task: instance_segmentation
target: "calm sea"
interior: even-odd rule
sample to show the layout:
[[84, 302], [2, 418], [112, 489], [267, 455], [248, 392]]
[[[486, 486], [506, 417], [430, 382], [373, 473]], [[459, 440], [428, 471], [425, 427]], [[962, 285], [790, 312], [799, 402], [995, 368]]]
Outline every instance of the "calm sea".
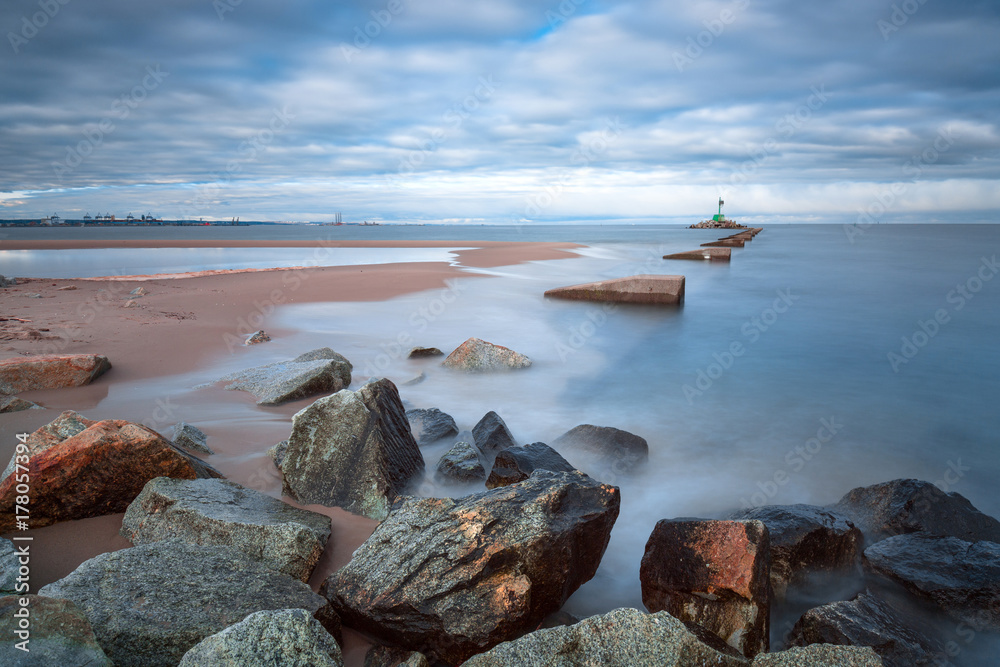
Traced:
[[[696, 248], [721, 233], [664, 226], [209, 228], [209, 238], [332, 238], [487, 240], [573, 241], [589, 245], [579, 257], [486, 270], [466, 269], [482, 277], [460, 278], [449, 287], [381, 302], [312, 304], [281, 307], [272, 326], [292, 332], [255, 352], [254, 364], [286, 358], [326, 344], [352, 359], [356, 376], [383, 375], [401, 382], [425, 372], [423, 382], [400, 387], [402, 396], [412, 407], [439, 407], [468, 429], [489, 409], [499, 412], [520, 442], [550, 441], [579, 423], [615, 426], [641, 435], [650, 442], [650, 464], [638, 475], [612, 480], [622, 487], [622, 511], [599, 574], [572, 598], [567, 610], [582, 615], [641, 604], [637, 573], [645, 541], [657, 519], [681, 516], [717, 517], [742, 506], [797, 503], [832, 504], [851, 488], [902, 477], [918, 477], [965, 496], [984, 512], [1000, 517], [1000, 266], [1000, 226], [880, 225], [852, 231], [841, 226], [773, 225], [725, 263], [662, 261], [663, 254]], [[257, 422], [279, 440], [289, 427], [266, 409], [249, 406], [227, 414], [201, 399], [197, 386], [248, 363], [238, 354], [201, 371], [108, 395], [123, 411], [149, 412], [144, 403], [168, 389], [191, 411], [185, 420], [217, 430]], [[682, 307], [615, 307], [544, 299], [547, 288], [640, 273], [685, 274], [688, 295]], [[442, 371], [435, 362], [405, 360], [403, 352], [413, 345], [436, 346], [448, 351], [473, 335], [525, 353], [535, 362], [527, 371], [495, 376], [464, 376]], [[201, 228], [132, 229], [110, 231], [134, 239], [147, 233], [197, 239]], [[976, 652], [997, 649], [994, 639], [980, 638]], [[248, 445], [259, 456], [273, 440]]]

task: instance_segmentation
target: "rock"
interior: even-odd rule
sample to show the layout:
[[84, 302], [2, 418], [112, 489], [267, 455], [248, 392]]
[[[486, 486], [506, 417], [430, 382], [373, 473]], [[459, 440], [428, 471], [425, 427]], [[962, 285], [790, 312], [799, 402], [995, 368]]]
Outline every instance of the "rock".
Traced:
[[543, 296], [566, 299], [618, 303], [652, 304], [656, 305], [667, 304], [679, 304], [684, 300], [685, 282], [684, 276], [674, 275], [651, 275], [645, 274], [628, 277], [552, 289], [545, 292]]
[[230, 547], [192, 545], [181, 542], [163, 541], [100, 555], [85, 562], [69, 575], [40, 589], [41, 595], [72, 600], [86, 613], [101, 646], [118, 667], [140, 666], [145, 667], [177, 665], [186, 652], [199, 642], [258, 611], [297, 608], [304, 609], [327, 627], [336, 630], [336, 623], [325, 600], [311, 590], [305, 583], [275, 571]]
[[354, 553], [351, 561], [325, 581], [320, 593], [328, 597], [346, 625], [397, 646], [424, 653], [428, 658], [457, 663], [536, 627], [546, 616], [559, 609], [571, 593], [595, 574], [619, 511], [620, 499], [618, 488], [600, 484], [580, 472], [554, 473], [539, 470], [524, 482], [460, 498], [401, 498], [386, 519]]
[[217, 479], [180, 480], [158, 478], [150, 481], [128, 508], [122, 522], [121, 535], [135, 544], [142, 544], [170, 539], [183, 541], [190, 544], [230, 546], [280, 572], [307, 582], [325, 547], [331, 533], [331, 519], [324, 515], [293, 507], [279, 500], [230, 481]]
[[412, 377], [407, 380], [403, 381], [401, 384], [405, 386], [413, 386], [421, 383], [425, 381], [428, 377], [426, 372], [422, 372], [417, 375]]
[[365, 384], [357, 391], [344, 390], [315, 402], [295, 415], [287, 449], [280, 466], [283, 476], [283, 492], [301, 503], [335, 506], [378, 520], [384, 519], [392, 501], [413, 477], [424, 469], [423, 457], [413, 438], [395, 385], [390, 380], [380, 379]]
[[7, 595], [16, 592], [19, 562], [15, 547], [13, 542], [6, 539], [0, 538], [0, 596]]
[[443, 356], [444, 354], [441, 350], [435, 347], [412, 347], [408, 354], [408, 358], [414, 359], [415, 358], [423, 358], [439, 356]]
[[14, 396], [0, 395], [0, 414], [16, 412], [31, 409], [45, 409], [40, 406], [30, 401]]
[[364, 667], [431, 667], [431, 664], [424, 655], [418, 652], [379, 645], [371, 648], [365, 656]]
[[78, 289], [76, 285], [68, 285], [57, 288], [57, 291], [71, 291], [76, 290]]
[[[258, 405], [276, 405], [321, 393], [335, 392], [350, 386], [352, 365], [340, 355], [325, 347], [305, 354], [291, 361], [279, 362], [249, 369], [225, 376], [219, 381], [231, 383], [224, 388], [231, 390], [242, 390], [253, 394], [258, 400]], [[323, 356], [331, 352], [335, 357]]]
[[523, 446], [506, 449], [498, 453], [486, 484], [487, 488], [495, 488], [499, 486], [505, 486], [525, 480], [536, 470], [545, 470], [553, 472], [569, 472], [576, 469], [553, 449], [544, 443], [538, 442]]
[[890, 605], [866, 590], [850, 601], [838, 601], [809, 610], [798, 620], [790, 634], [789, 643], [794, 646], [819, 645], [840, 645], [872, 648], [888, 667], [908, 667], [933, 664], [931, 657], [941, 651], [941, 647], [926, 635], [911, 628], [906, 620]]
[[343, 667], [341, 650], [335, 638], [313, 617], [303, 609], [281, 609], [255, 612], [238, 623], [204, 639], [189, 650], [180, 662], [179, 667], [200, 667], [229, 665], [236, 667]]
[[18, 284], [16, 278], [10, 278], [0, 275], [0, 288], [5, 288], [9, 286], [15, 286]]
[[258, 330], [245, 339], [244, 345], [249, 346], [269, 342], [272, 340], [269, 334], [262, 330]]
[[864, 553], [866, 569], [886, 577], [901, 584], [913, 594], [937, 605], [953, 618], [978, 628], [987, 627], [994, 631], [1000, 631], [1000, 544], [988, 541], [968, 542], [954, 537], [934, 535], [926, 533], [913, 533], [888, 538], [868, 547]]
[[816, 644], [806, 647], [798, 647], [775, 653], [765, 654], [759, 654], [753, 661], [751, 667], [882, 667], [884, 663], [876, 653], [869, 647], [845, 646], [834, 646], [822, 644]]
[[135, 298], [130, 298], [123, 304], [122, 308], [130, 308], [137, 307], [137, 302]]
[[427, 409], [412, 409], [405, 412], [408, 421], [415, 439], [420, 446], [428, 445], [443, 438], [459, 434], [455, 420], [449, 415], [436, 408]]
[[477, 448], [483, 453], [491, 467], [498, 452], [517, 445], [511, 433], [503, 420], [497, 413], [490, 411], [473, 427], [472, 434]]
[[832, 508], [845, 516], [861, 529], [870, 544], [894, 535], [923, 531], [937, 535], [950, 536], [972, 542], [984, 540], [1000, 543], [1000, 522], [976, 509], [966, 498], [955, 492], [945, 493], [931, 483], [913, 479], [898, 479], [892, 481], [856, 489], [849, 492]]
[[469, 338], [451, 353], [443, 363], [444, 367], [469, 372], [493, 372], [531, 367], [532, 362], [528, 357], [507, 348], [476, 338]]
[[553, 446], [563, 452], [567, 448], [576, 449], [598, 458], [598, 465], [620, 474], [629, 472], [648, 461], [648, 444], [645, 439], [637, 435], [612, 427], [603, 427], [584, 424], [575, 427], [555, 440]]
[[785, 506], [763, 506], [737, 512], [727, 518], [734, 520], [759, 520], [765, 524], [769, 532], [771, 561], [770, 580], [773, 592], [778, 599], [784, 599], [788, 586], [805, 584], [809, 573], [818, 571], [832, 572], [856, 570], [860, 565], [863, 537], [861, 531], [842, 516], [827, 509], [803, 504]]
[[0, 360], [0, 394], [15, 394], [29, 390], [74, 387], [87, 385], [112, 367], [106, 356], [87, 354], [54, 354], [28, 357], [18, 357]]
[[130, 291], [129, 296], [140, 297], [147, 295], [148, 291], [144, 287], [140, 286]]
[[[8, 667], [41, 667], [62, 666], [113, 667], [113, 663], [99, 645], [87, 617], [79, 607], [71, 601], [33, 595], [0, 597], [0, 655], [4, 655], [3, 664]], [[14, 616], [23, 609], [27, 611], [30, 620], [29, 637], [19, 637], [19, 619]], [[25, 640], [27, 651], [20, 650], [17, 645]]]
[[440, 458], [436, 469], [439, 476], [463, 482], [474, 481], [481, 481], [486, 479], [486, 471], [480, 460], [478, 452], [471, 443], [460, 440], [447, 452]]
[[745, 667], [748, 663], [727, 646], [721, 651], [704, 643], [691, 628], [665, 612], [649, 614], [634, 609], [622, 608], [605, 614], [588, 618], [574, 625], [538, 630], [517, 639], [500, 644], [487, 652], [474, 656], [463, 663], [463, 667], [507, 667], [513, 665], [530, 665], [534, 667], [570, 667], [580, 665], [608, 667], [683, 667], [709, 665], [720, 667]]
[[280, 469], [282, 461], [283, 461], [288, 447], [289, 441], [286, 439], [276, 444], [267, 450], [267, 454], [272, 458], [276, 467]]
[[769, 540], [766, 526], [758, 521], [722, 521], [687, 519], [659, 520], [648, 540], [641, 563], [640, 576], [643, 603], [650, 612], [666, 611], [683, 621], [695, 623], [717, 635], [749, 659], [769, 648]]
[[699, 260], [722, 261], [731, 261], [731, 248], [722, 248], [712, 247], [672, 254], [663, 256], [663, 259], [678, 260]]
[[173, 427], [173, 441], [174, 445], [183, 449], [209, 455], [215, 454], [207, 445], [207, 436], [198, 428], [184, 422], [180, 422]]
[[[167, 440], [147, 427], [122, 420], [90, 421], [68, 410], [55, 420], [31, 434], [25, 443], [29, 458], [27, 466], [32, 485], [30, 522], [33, 529], [57, 522], [124, 512], [149, 480], [158, 477], [196, 478], [221, 477], [219, 473], [199, 459], [176, 448]], [[0, 534], [15, 528], [14, 502], [17, 495], [13, 457], [0, 486]]]

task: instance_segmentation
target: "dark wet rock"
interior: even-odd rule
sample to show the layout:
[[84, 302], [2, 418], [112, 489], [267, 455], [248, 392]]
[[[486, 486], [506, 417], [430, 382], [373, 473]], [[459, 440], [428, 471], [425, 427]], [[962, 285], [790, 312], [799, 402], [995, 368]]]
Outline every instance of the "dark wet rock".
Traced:
[[555, 298], [613, 303], [625, 303], [655, 305], [668, 305], [679, 304], [684, 300], [685, 286], [685, 277], [678, 275], [653, 275], [645, 274], [628, 277], [550, 289], [545, 292], [543, 296]]
[[431, 664], [424, 655], [418, 652], [381, 645], [371, 647], [365, 656], [364, 667], [431, 667]]
[[175, 666], [195, 644], [258, 611], [297, 608], [305, 609], [329, 629], [337, 625], [325, 600], [300, 581], [275, 571], [230, 547], [190, 545], [182, 542], [164, 541], [100, 555], [83, 563], [71, 574], [41, 589], [41, 595], [71, 600], [86, 613], [101, 646], [118, 667]]
[[258, 330], [246, 338], [243, 345], [249, 346], [269, 342], [272, 340], [269, 334], [262, 330]]
[[170, 539], [179, 540], [192, 544], [231, 546], [274, 569], [304, 581], [308, 580], [326, 545], [331, 531], [331, 520], [327, 516], [294, 507], [272, 497], [230, 481], [217, 479], [181, 480], [158, 478], [148, 482], [142, 492], [128, 508], [122, 522], [121, 535], [135, 544], [142, 544]]
[[575, 427], [555, 440], [552, 445], [560, 451], [575, 449], [597, 458], [602, 467], [610, 468], [614, 473], [626, 473], [647, 462], [648, 458], [648, 443], [643, 437], [615, 428], [583, 424]]
[[922, 533], [912, 533], [885, 539], [867, 548], [864, 553], [865, 568], [899, 583], [912, 594], [936, 604], [951, 617], [979, 628], [986, 627], [993, 631], [1000, 631], [1000, 544], [988, 541], [968, 542], [956, 538]]
[[6, 277], [0, 274], [0, 288], [5, 288], [11, 286], [15, 286], [18, 284], [16, 278], [10, 277]]
[[767, 526], [770, 538], [771, 560], [770, 578], [772, 590], [778, 599], [784, 599], [788, 586], [804, 584], [808, 574], [815, 572], [848, 572], [857, 569], [860, 565], [863, 537], [861, 531], [845, 518], [831, 510], [809, 505], [798, 504], [785, 506], [763, 506], [739, 511], [728, 517], [733, 520], [759, 520]]
[[497, 413], [490, 411], [473, 427], [472, 432], [476, 446], [487, 459], [487, 463], [491, 466], [496, 455], [500, 451], [518, 445], [504, 421]]
[[16, 412], [31, 409], [45, 409], [35, 403], [15, 396], [0, 395], [0, 414]]
[[769, 572], [770, 552], [767, 528], [760, 521], [721, 521], [689, 519], [659, 520], [647, 542], [640, 570], [643, 603], [650, 612], [666, 611], [683, 621], [695, 623], [710, 631], [749, 658], [769, 649]]
[[10, 594], [16, 591], [19, 564], [16, 549], [13, 542], [4, 538], [0, 538], [0, 596]]
[[965, 498], [956, 492], [945, 493], [932, 483], [913, 479], [898, 479], [892, 481], [854, 489], [831, 508], [843, 514], [861, 529], [870, 544], [891, 536], [922, 531], [937, 535], [950, 536], [972, 542], [983, 540], [1000, 542], [1000, 521], [980, 512]]
[[190, 649], [181, 660], [179, 667], [200, 667], [230, 665], [234, 667], [341, 667], [343, 663], [341, 650], [336, 640], [313, 616], [303, 609], [283, 609], [256, 612], [216, 634], [209, 636]]
[[449, 415], [436, 408], [429, 408], [425, 409], [415, 409], [407, 410], [405, 414], [411, 427], [415, 439], [420, 446], [428, 445], [446, 437], [457, 435], [459, 431], [455, 420]]
[[618, 488], [598, 483], [580, 472], [554, 473], [543, 471], [520, 483], [460, 498], [401, 498], [368, 540], [355, 551], [351, 561], [326, 581], [321, 590], [347, 625], [397, 647], [420, 651], [430, 658], [456, 663], [537, 627], [544, 618], [560, 608], [569, 595], [595, 574], [619, 511], [620, 499]]
[[[29, 452], [28, 473], [32, 481], [31, 524], [34, 529], [58, 522], [124, 512], [149, 480], [159, 477], [172, 477], [186, 479], [221, 477], [219, 473], [199, 459], [180, 450], [156, 432], [144, 426], [122, 420], [90, 421], [68, 410], [51, 423], [32, 433], [26, 443]], [[15, 524], [16, 475], [9, 475], [0, 485], [0, 533], [12, 530]]]
[[822, 644], [815, 644], [805, 647], [797, 647], [776, 653], [760, 654], [753, 661], [751, 667], [881, 667], [885, 664], [875, 652], [870, 647], [844, 646], [834, 646]]
[[214, 453], [207, 445], [207, 438], [206, 434], [196, 427], [181, 421], [173, 427], [173, 443], [177, 446], [188, 451], [192, 451], [207, 455], [213, 455]]
[[436, 471], [439, 476], [463, 482], [486, 480], [486, 471], [480, 460], [478, 451], [471, 443], [460, 440], [442, 456], [437, 465]]
[[[47, 667], [62, 666], [113, 667], [112, 662], [98, 643], [89, 621], [81, 609], [71, 601], [33, 595], [0, 597], [0, 656], [5, 667]], [[27, 636], [19, 636], [21, 619], [14, 614], [26, 614], [30, 624]], [[19, 643], [28, 651], [18, 648]], [[22, 607], [21, 601], [28, 602]]]
[[536, 470], [547, 470], [553, 472], [569, 472], [576, 469], [553, 449], [544, 443], [538, 442], [519, 447], [513, 447], [503, 450], [497, 454], [494, 464], [486, 483], [487, 488], [494, 488], [520, 482], [530, 477], [531, 473]]
[[650, 614], [633, 609], [621, 608], [605, 614], [588, 618], [574, 625], [539, 630], [502, 644], [463, 663], [463, 667], [507, 667], [511, 665], [530, 665], [534, 667], [568, 667], [578, 665], [599, 665], [603, 667], [637, 667], [641, 666], [686, 667], [697, 665], [724, 667], [745, 667], [748, 663], [727, 646], [721, 651], [704, 643], [690, 627], [665, 612]]
[[267, 454], [273, 461], [276, 467], [280, 468], [288, 448], [289, 441], [287, 439], [277, 443], [267, 450]]
[[405, 386], [413, 386], [421, 383], [425, 381], [428, 377], [426, 372], [422, 372], [415, 376], [414, 376], [407, 380], [401, 382], [401, 384]]
[[226, 389], [247, 391], [255, 396], [259, 405], [276, 405], [318, 394], [336, 392], [349, 386], [351, 382], [352, 365], [343, 357], [328, 348], [321, 348], [301, 355], [290, 361], [278, 362], [248, 369], [224, 376], [220, 381], [227, 382]]
[[444, 356], [444, 353], [439, 349], [435, 347], [413, 347], [408, 354], [408, 358], [414, 359], [417, 358], [424, 358], [440, 356]]
[[30, 390], [75, 387], [87, 385], [111, 368], [111, 364], [106, 356], [90, 354], [55, 354], [26, 357], [17, 357], [0, 360], [0, 394], [12, 395]]
[[524, 355], [504, 347], [476, 338], [470, 338], [452, 352], [443, 362], [444, 366], [452, 369], [470, 372], [491, 372], [524, 368], [531, 366], [531, 360]]
[[937, 642], [913, 627], [907, 618], [887, 602], [875, 596], [868, 590], [849, 601], [838, 601], [808, 610], [796, 623], [790, 635], [789, 643], [794, 646], [819, 645], [833, 645], [871, 647], [888, 667], [903, 667], [926, 666], [934, 664], [932, 657], [942, 649]]
[[357, 391], [344, 390], [318, 400], [295, 415], [287, 449], [280, 466], [283, 476], [283, 492], [300, 503], [336, 506], [378, 520], [385, 518], [391, 503], [413, 477], [424, 469], [424, 460], [414, 439], [395, 385], [390, 380], [378, 379], [365, 384]]

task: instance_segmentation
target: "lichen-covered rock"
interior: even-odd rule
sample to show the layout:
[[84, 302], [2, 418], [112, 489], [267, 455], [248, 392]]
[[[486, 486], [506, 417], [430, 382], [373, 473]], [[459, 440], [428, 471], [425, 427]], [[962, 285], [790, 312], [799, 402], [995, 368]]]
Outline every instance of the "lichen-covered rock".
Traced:
[[486, 479], [486, 471], [480, 460], [478, 451], [470, 442], [459, 441], [442, 456], [437, 465], [436, 471], [438, 476], [462, 482], [479, 481]]
[[285, 455], [287, 451], [289, 441], [286, 439], [277, 443], [268, 449], [267, 453], [274, 463], [276, 467], [280, 468]]
[[17, 591], [17, 581], [19, 564], [16, 549], [13, 542], [4, 538], [0, 538], [0, 596], [11, 594]]
[[459, 431], [454, 419], [449, 415], [436, 408], [414, 409], [405, 411], [406, 416], [418, 445], [423, 446], [431, 444], [446, 437], [458, 435]]
[[444, 367], [469, 372], [493, 372], [524, 368], [530, 367], [532, 362], [528, 357], [507, 348], [476, 338], [470, 338], [452, 352], [443, 363]]
[[536, 470], [547, 470], [553, 472], [568, 472], [576, 469], [553, 449], [544, 443], [538, 442], [518, 447], [512, 447], [499, 452], [496, 457], [494, 464], [486, 483], [487, 488], [494, 488], [520, 482], [530, 477], [531, 473]]
[[968, 542], [957, 538], [923, 533], [913, 533], [885, 539], [867, 548], [863, 554], [866, 569], [894, 580], [915, 595], [935, 604], [959, 622], [1000, 631], [1000, 544], [988, 541]]
[[863, 539], [861, 531], [844, 517], [828, 509], [804, 504], [785, 506], [768, 505], [739, 511], [728, 517], [733, 520], [759, 520], [767, 526], [770, 540], [771, 561], [770, 578], [773, 592], [777, 599], [784, 599], [788, 585], [803, 584], [810, 572], [848, 572], [859, 568]]
[[246, 391], [256, 396], [258, 405], [276, 405], [318, 394], [336, 392], [348, 387], [351, 382], [352, 365], [347, 359], [328, 348], [321, 348], [304, 354], [290, 361], [278, 362], [248, 369], [224, 376], [220, 381], [229, 383], [225, 389]]
[[768, 650], [770, 605], [769, 588], [770, 548], [767, 529], [760, 521], [720, 521], [689, 519], [659, 520], [647, 542], [640, 570], [643, 603], [650, 612], [666, 611], [683, 621], [695, 623], [714, 633], [748, 658]]
[[173, 443], [177, 446], [188, 451], [192, 451], [207, 455], [213, 455], [214, 453], [207, 445], [207, 437], [205, 433], [196, 427], [184, 422], [180, 422], [174, 426], [173, 433]]
[[457, 663], [536, 627], [548, 615], [560, 608], [569, 595], [596, 573], [620, 507], [619, 489], [598, 483], [580, 472], [554, 473], [543, 471], [520, 483], [461, 498], [400, 498], [387, 518], [355, 552], [351, 561], [326, 581], [320, 592], [329, 598], [345, 624], [393, 645], [422, 652], [430, 658]]
[[822, 644], [815, 644], [807, 647], [798, 647], [775, 653], [761, 654], [755, 657], [751, 667], [883, 667], [883, 662], [878, 655], [869, 647], [845, 646], [834, 646]]
[[258, 611], [297, 608], [304, 609], [329, 628], [333, 620], [327, 602], [301, 581], [275, 571], [230, 547], [190, 545], [182, 542], [163, 541], [100, 555], [83, 563], [71, 574], [41, 589], [41, 595], [74, 601], [86, 615], [102, 648], [117, 667], [174, 667], [195, 644]]
[[970, 542], [985, 540], [1000, 542], [1000, 521], [979, 511], [965, 498], [956, 492], [946, 493], [931, 483], [913, 479], [898, 479], [892, 481], [854, 489], [846, 494], [832, 509], [843, 514], [863, 531], [869, 545], [891, 536], [922, 531], [935, 535], [950, 536]]
[[[46, 667], [61, 666], [114, 667], [112, 662], [98, 643], [86, 615], [72, 601], [32, 595], [0, 597], [0, 656], [5, 667]], [[29, 625], [26, 632], [20, 625], [21, 618], [27, 618]]]
[[497, 413], [490, 411], [473, 427], [472, 432], [476, 446], [487, 459], [487, 463], [491, 466], [498, 452], [513, 446], [517, 444], [503, 419]]
[[180, 540], [191, 544], [231, 546], [278, 571], [304, 581], [308, 580], [325, 547], [331, 531], [331, 519], [324, 515], [293, 507], [277, 499], [227, 480], [213, 479], [185, 480], [158, 478], [149, 482], [127, 510], [122, 522], [121, 535], [136, 545], [171, 539]]
[[597, 465], [618, 474], [628, 473], [648, 461], [648, 443], [644, 438], [617, 428], [581, 424], [563, 434], [552, 443], [559, 451], [568, 452], [575, 450], [582, 452], [586, 455], [597, 460]]
[[698, 665], [718, 667], [745, 667], [748, 663], [728, 646], [720, 650], [705, 643], [689, 627], [666, 612], [649, 614], [633, 609], [623, 608], [601, 615], [588, 618], [574, 625], [539, 630], [499, 645], [464, 662], [462, 667], [508, 667], [512, 665], [529, 665], [533, 667], [576, 667], [580, 665], [599, 665], [603, 667], [688, 667]]
[[424, 655], [418, 652], [395, 648], [382, 645], [372, 647], [365, 655], [364, 667], [431, 667], [431, 664]]
[[424, 469], [424, 460], [414, 439], [395, 385], [386, 378], [365, 383], [358, 391], [344, 390], [318, 400], [295, 415], [287, 449], [280, 465], [283, 476], [283, 492], [301, 503], [335, 506], [378, 520], [385, 518], [391, 503], [413, 477]]
[[[32, 433], [26, 443], [28, 460], [26, 464], [31, 482], [31, 527], [38, 528], [57, 522], [123, 512], [141, 491], [146, 482], [157, 477], [194, 478], [221, 477], [219, 473], [199, 459], [182, 451], [156, 432], [144, 426], [122, 420], [90, 421], [68, 410], [51, 423]], [[15, 524], [16, 475], [9, 474], [0, 485], [0, 533], [12, 530]], [[14, 472], [15, 455], [7, 469]]]
[[343, 667], [341, 650], [334, 637], [312, 616], [303, 609], [257, 611], [241, 621], [199, 642], [184, 655], [178, 667]]
[[821, 645], [834, 645], [870, 647], [878, 654], [887, 667], [903, 667], [928, 666], [933, 664], [932, 657], [943, 650], [939, 643], [910, 625], [903, 615], [886, 602], [866, 590], [850, 601], [837, 601], [808, 610], [796, 623], [789, 636], [789, 643], [794, 646]]
[[0, 360], [0, 394], [15, 394], [29, 390], [75, 387], [86, 385], [112, 368], [107, 356], [90, 354], [55, 354], [28, 357], [17, 357]]

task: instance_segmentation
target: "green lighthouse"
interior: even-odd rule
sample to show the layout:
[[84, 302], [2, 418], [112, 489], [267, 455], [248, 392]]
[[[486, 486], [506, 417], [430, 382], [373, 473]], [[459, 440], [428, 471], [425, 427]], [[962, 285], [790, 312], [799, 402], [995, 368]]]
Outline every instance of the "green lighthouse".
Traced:
[[725, 216], [724, 216], [721, 211], [723, 204], [724, 206], [724, 202], [720, 197], [718, 204], [719, 208], [718, 209], [718, 214], [713, 216], [713, 221], [718, 222], [726, 222]]

